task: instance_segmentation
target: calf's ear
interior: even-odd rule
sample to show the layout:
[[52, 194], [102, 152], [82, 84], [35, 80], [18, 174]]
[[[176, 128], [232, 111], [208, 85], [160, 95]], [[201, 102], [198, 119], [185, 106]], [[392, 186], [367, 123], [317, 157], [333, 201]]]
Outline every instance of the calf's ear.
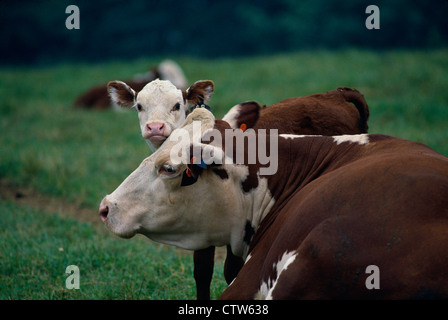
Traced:
[[243, 130], [243, 131], [248, 128], [253, 128], [259, 118], [261, 108], [259, 104], [255, 101], [248, 101], [239, 104], [231, 108], [225, 115], [222, 120], [228, 122], [230, 126], [234, 129], [238, 129], [239, 128]]
[[121, 81], [112, 81], [108, 83], [107, 88], [110, 97], [113, 103], [117, 104], [118, 106], [123, 107], [129, 108], [134, 105], [136, 96], [136, 92], [129, 86], [125, 83]]
[[187, 89], [184, 95], [186, 102], [191, 106], [195, 106], [205, 104], [210, 100], [213, 94], [214, 90], [214, 85], [213, 81], [209, 80], [201, 80], [196, 82]]

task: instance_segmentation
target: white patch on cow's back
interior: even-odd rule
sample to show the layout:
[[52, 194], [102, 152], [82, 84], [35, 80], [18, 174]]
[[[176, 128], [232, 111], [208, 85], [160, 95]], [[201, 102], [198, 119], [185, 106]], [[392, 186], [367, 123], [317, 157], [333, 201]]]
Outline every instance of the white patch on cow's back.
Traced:
[[274, 279], [269, 278], [267, 283], [263, 281], [260, 286], [259, 290], [255, 295], [254, 299], [263, 300], [272, 300], [273, 298], [272, 294], [274, 290], [283, 271], [287, 270], [287, 269], [295, 260], [298, 254], [294, 251], [289, 252], [285, 252], [277, 263], [274, 263], [273, 268], [276, 272], [276, 278]]
[[368, 134], [359, 134], [357, 135], [347, 135], [333, 136], [334, 142], [338, 143], [336, 144], [338, 145], [345, 142], [356, 143], [363, 145], [369, 143], [369, 138]]
[[287, 139], [294, 139], [298, 138], [311, 137], [308, 135], [302, 135], [286, 134], [280, 134], [279, 136], [284, 138]]

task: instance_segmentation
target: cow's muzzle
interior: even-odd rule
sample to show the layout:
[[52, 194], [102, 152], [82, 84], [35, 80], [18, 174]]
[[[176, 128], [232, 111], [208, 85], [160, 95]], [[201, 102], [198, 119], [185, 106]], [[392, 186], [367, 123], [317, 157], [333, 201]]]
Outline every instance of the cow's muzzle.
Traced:
[[100, 205], [99, 210], [99, 215], [103, 223], [106, 222], [109, 211], [109, 209], [108, 205], [104, 203], [104, 200], [103, 200]]

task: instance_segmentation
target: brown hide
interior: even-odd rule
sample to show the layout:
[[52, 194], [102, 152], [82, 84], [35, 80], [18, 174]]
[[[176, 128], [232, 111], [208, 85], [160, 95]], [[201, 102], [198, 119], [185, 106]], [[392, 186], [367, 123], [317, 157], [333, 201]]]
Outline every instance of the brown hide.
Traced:
[[257, 122], [253, 127], [256, 129], [266, 128], [267, 129], [276, 128], [281, 133], [305, 135], [335, 135], [367, 133], [368, 127], [367, 123], [369, 115], [368, 106], [362, 94], [355, 89], [342, 87], [323, 94], [314, 94], [309, 96], [289, 98], [265, 108], [261, 109], [259, 118]]
[[[369, 135], [369, 143], [364, 145], [353, 142], [345, 142], [337, 145], [332, 137], [311, 137], [291, 139], [283, 139], [279, 145], [279, 170], [274, 176], [267, 176], [269, 189], [276, 201], [274, 206], [258, 228], [250, 244], [250, 258], [228, 289], [222, 294], [221, 299], [254, 299], [263, 284], [271, 284], [271, 299], [391, 299], [448, 298], [448, 255], [446, 247], [448, 240], [448, 158], [423, 145], [413, 142], [380, 135]], [[372, 264], [379, 268], [379, 289], [368, 289], [366, 285], [368, 274], [366, 270]], [[275, 267], [285, 252], [297, 253], [295, 260], [279, 276]], [[251, 174], [256, 174], [258, 165], [249, 165]]]

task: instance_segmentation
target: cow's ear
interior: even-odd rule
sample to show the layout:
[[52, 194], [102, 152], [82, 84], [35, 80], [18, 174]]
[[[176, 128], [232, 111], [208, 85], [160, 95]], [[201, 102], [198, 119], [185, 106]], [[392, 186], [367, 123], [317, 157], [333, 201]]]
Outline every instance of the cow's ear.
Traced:
[[191, 106], [198, 106], [208, 103], [212, 96], [214, 91], [214, 85], [213, 81], [209, 80], [202, 80], [196, 82], [187, 89], [184, 95], [186, 102]]
[[181, 186], [186, 186], [194, 184], [197, 180], [202, 170], [207, 168], [207, 166], [204, 161], [201, 158], [200, 163], [193, 155], [190, 160], [190, 164], [188, 164], [186, 169], [183, 173], [182, 179]]
[[109, 95], [113, 103], [117, 104], [118, 106], [123, 107], [129, 108], [134, 105], [136, 96], [136, 92], [129, 86], [125, 83], [121, 81], [112, 81], [108, 83], [107, 87]]
[[188, 186], [193, 184], [197, 181], [198, 177], [198, 175], [193, 175], [192, 171], [191, 170], [189, 165], [186, 170], [183, 173], [182, 177], [181, 186]]
[[259, 104], [255, 101], [248, 101], [239, 104], [231, 108], [223, 118], [222, 120], [228, 122], [230, 126], [234, 129], [238, 129], [239, 128], [243, 130], [243, 131], [248, 128], [253, 128], [258, 120], [260, 113], [261, 108]]

